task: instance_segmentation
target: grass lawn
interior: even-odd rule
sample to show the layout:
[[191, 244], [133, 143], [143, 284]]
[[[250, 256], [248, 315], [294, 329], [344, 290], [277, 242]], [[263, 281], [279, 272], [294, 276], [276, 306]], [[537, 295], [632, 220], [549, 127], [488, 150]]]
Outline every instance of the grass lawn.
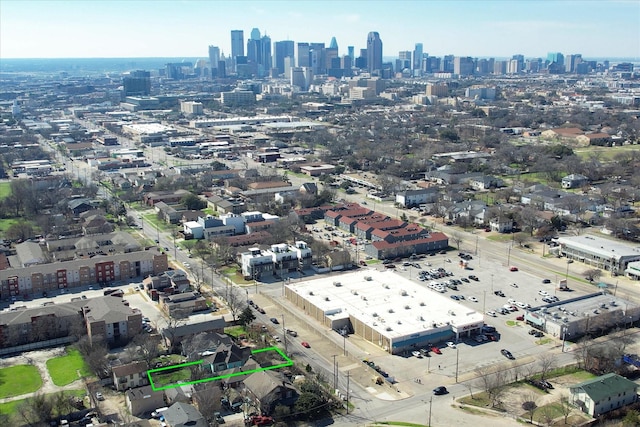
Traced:
[[235, 326], [233, 327], [225, 328], [224, 332], [228, 335], [237, 338], [239, 335], [246, 334], [246, 330], [241, 326]]
[[9, 227], [14, 224], [18, 223], [19, 219], [9, 218], [7, 219], [1, 219], [0, 222], [0, 233], [4, 235]]
[[[546, 423], [548, 419], [553, 419], [564, 416], [563, 414], [560, 403], [553, 403], [546, 405], [542, 406], [536, 409], [533, 416], [533, 420], [539, 423]], [[528, 414], [523, 414], [522, 417], [527, 419], [529, 418]]]
[[49, 372], [55, 385], [60, 386], [64, 386], [73, 382], [79, 379], [77, 372], [79, 369], [81, 376], [87, 376], [91, 374], [82, 357], [77, 349], [67, 348], [67, 355], [54, 358], [47, 361], [46, 365]]
[[[0, 414], [5, 414], [9, 415], [9, 419], [7, 421], [7, 425], [20, 425], [25, 421], [22, 419], [17, 419], [18, 415], [16, 412], [16, 407], [27, 399], [22, 399], [20, 400], [16, 400], [9, 402], [0, 404]], [[76, 396], [81, 398], [85, 396], [86, 392], [83, 390], [65, 390], [63, 392], [65, 396]], [[63, 414], [55, 414], [58, 415], [65, 415]], [[50, 394], [46, 395], [50, 397]]]
[[10, 195], [11, 191], [10, 182], [1, 182], [0, 185], [0, 200], [4, 199]]
[[0, 369], [0, 398], [11, 397], [37, 391], [42, 385], [42, 380], [36, 367], [32, 365], [19, 365]]
[[176, 369], [172, 369], [164, 371], [157, 372], [151, 373], [152, 377], [155, 387], [160, 387], [171, 384], [175, 384], [181, 381], [184, 382], [190, 381], [191, 377], [191, 372], [189, 368], [180, 368]]

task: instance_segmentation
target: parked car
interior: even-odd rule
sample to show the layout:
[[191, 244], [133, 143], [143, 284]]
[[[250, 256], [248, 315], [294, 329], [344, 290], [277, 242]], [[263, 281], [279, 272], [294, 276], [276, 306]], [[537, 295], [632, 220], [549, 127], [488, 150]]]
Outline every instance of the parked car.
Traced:
[[273, 317], [269, 319], [271, 320], [270, 321], [275, 324], [279, 324], [279, 322], [277, 318]]
[[422, 356], [420, 352], [420, 351], [415, 350], [411, 352], [411, 353], [414, 357], [421, 358]]
[[432, 346], [430, 350], [436, 354], [440, 354], [438, 355], [442, 354], [440, 349], [436, 346]]
[[487, 315], [492, 317], [496, 317], [496, 312], [492, 310], [488, 310], [486, 313]]
[[511, 272], [515, 272], [518, 271], [518, 268], [514, 266], [511, 266], [510, 269]]
[[101, 392], [97, 392], [95, 395], [97, 400], [99, 401], [103, 401], [105, 400], [103, 394]]
[[302, 340], [301, 345], [306, 348], [310, 348], [310, 344], [308, 342], [304, 341], [303, 342]]
[[547, 284], [551, 283], [551, 280], [549, 279], [543, 279], [542, 282], [543, 284]]
[[454, 348], [454, 349], [456, 348], [456, 344], [454, 342], [450, 341], [445, 344], [450, 348]]

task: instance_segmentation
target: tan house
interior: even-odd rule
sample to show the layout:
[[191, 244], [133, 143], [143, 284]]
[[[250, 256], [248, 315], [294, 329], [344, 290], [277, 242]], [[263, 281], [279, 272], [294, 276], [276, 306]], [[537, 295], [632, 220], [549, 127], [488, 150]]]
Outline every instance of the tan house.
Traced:
[[160, 299], [160, 305], [163, 310], [173, 317], [176, 313], [180, 312], [188, 315], [194, 312], [208, 310], [209, 308], [206, 303], [206, 300], [203, 296], [196, 292], [186, 292], [177, 294], [165, 296]]
[[149, 384], [149, 381], [147, 373], [147, 364], [141, 360], [140, 361], [118, 366], [112, 368], [112, 373], [114, 384], [117, 390], [122, 391], [131, 388], [141, 387]]
[[87, 300], [86, 306], [82, 307], [82, 311], [85, 321], [88, 334], [90, 340], [101, 338], [111, 343], [126, 343], [142, 330], [142, 315], [140, 311], [130, 308], [127, 302], [118, 296], [104, 296], [106, 297], [91, 299]]
[[612, 139], [611, 135], [604, 133], [593, 133], [577, 136], [576, 139], [580, 144], [585, 145], [608, 146], [612, 145]]
[[132, 415], [139, 417], [146, 413], [150, 413], [156, 409], [165, 406], [163, 391], [155, 391], [149, 386], [144, 386], [142, 387], [134, 388], [126, 391], [125, 396], [125, 400], [127, 408]]
[[553, 129], [546, 130], [541, 133], [541, 137], [548, 139], [571, 141], [575, 141], [578, 136], [584, 135], [584, 131], [578, 128], [555, 128]]

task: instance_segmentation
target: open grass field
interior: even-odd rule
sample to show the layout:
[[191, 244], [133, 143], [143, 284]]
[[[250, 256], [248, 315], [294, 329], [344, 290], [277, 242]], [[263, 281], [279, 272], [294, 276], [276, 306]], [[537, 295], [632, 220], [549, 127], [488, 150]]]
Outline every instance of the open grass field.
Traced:
[[574, 149], [574, 153], [579, 157], [583, 159], [587, 158], [592, 155], [596, 155], [600, 159], [603, 161], [609, 161], [613, 159], [616, 154], [621, 153], [632, 151], [640, 151], [640, 145], [624, 145], [626, 146], [606, 147], [598, 146], [594, 146], [582, 147]]
[[4, 199], [10, 195], [11, 191], [10, 182], [0, 182], [0, 200]]
[[91, 374], [78, 350], [67, 348], [67, 355], [58, 357], [49, 360], [45, 363], [55, 385], [60, 386], [65, 386], [79, 379], [78, 372], [79, 370], [81, 376], [87, 376]]
[[42, 380], [36, 367], [32, 365], [17, 365], [0, 369], [0, 398], [4, 398], [16, 396], [37, 391], [42, 385]]
[[0, 219], [0, 234], [5, 234], [7, 230], [11, 225], [15, 224], [20, 220], [12, 218], [7, 218], [9, 219]]
[[[21, 425], [24, 423], [24, 419], [18, 418], [19, 416], [16, 410], [18, 406], [27, 399], [21, 399], [5, 403], [0, 404], [0, 414], [7, 414], [9, 417], [6, 423], [7, 426], [16, 425]], [[64, 395], [69, 397], [72, 396], [76, 396], [81, 398], [85, 396], [86, 394], [84, 390], [67, 390], [63, 391]]]

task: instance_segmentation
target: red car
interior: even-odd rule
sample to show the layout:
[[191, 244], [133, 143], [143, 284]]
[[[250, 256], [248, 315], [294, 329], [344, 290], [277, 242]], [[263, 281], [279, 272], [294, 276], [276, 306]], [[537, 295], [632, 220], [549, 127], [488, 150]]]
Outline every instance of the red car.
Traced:
[[302, 344], [301, 345], [306, 348], [310, 348], [310, 344], [308, 342], [304, 341], [300, 343]]
[[440, 350], [437, 346], [433, 346], [432, 348], [431, 346], [431, 351], [432, 351], [436, 354], [442, 354]]
[[510, 269], [511, 272], [515, 272], [518, 271], [518, 268], [514, 266], [511, 266]]
[[516, 320], [520, 321], [524, 321], [524, 315], [520, 315], [516, 317]]

